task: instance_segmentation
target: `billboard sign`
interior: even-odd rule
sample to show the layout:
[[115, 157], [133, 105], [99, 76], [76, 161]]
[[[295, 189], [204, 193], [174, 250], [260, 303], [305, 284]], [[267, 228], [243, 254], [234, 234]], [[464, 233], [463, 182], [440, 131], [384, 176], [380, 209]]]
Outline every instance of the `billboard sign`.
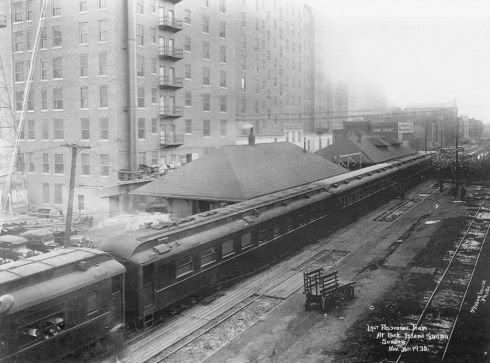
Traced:
[[413, 122], [398, 122], [398, 133], [413, 133]]

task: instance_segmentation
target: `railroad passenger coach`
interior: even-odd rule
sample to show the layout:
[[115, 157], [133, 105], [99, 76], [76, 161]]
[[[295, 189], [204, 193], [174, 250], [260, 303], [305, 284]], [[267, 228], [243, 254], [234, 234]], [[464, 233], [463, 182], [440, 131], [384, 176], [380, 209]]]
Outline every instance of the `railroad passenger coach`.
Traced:
[[304, 246], [317, 236], [335, 228], [349, 219], [353, 214], [364, 211], [397, 194], [403, 194], [405, 189], [421, 180], [431, 172], [431, 157], [424, 155], [413, 155], [395, 162], [387, 163], [347, 173], [307, 185], [286, 190], [189, 217], [169, 226], [153, 226], [153, 232], [146, 230], [125, 233], [104, 242], [101, 248], [119, 260], [127, 268], [126, 304], [128, 324], [132, 327], [151, 327], [166, 309], [185, 298], [194, 295], [234, 278], [246, 275], [254, 269], [271, 263], [290, 251]]
[[123, 327], [125, 318], [124, 305], [125, 268], [107, 253], [97, 250], [78, 248], [66, 248], [0, 266], [0, 361], [53, 361], [58, 360], [108, 336], [112, 328], [116, 335], [117, 327]]

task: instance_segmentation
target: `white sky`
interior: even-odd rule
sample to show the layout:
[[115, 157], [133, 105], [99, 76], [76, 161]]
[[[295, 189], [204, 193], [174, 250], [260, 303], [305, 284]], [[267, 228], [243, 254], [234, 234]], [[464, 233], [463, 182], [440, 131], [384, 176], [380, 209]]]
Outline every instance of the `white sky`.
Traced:
[[412, 103], [435, 103], [456, 100], [460, 114], [466, 114], [490, 123], [490, 1], [429, 0], [309, 0], [322, 25], [324, 41], [335, 56], [327, 60], [328, 67], [335, 77], [341, 79], [359, 75], [379, 85], [385, 92], [390, 103], [401, 106]]

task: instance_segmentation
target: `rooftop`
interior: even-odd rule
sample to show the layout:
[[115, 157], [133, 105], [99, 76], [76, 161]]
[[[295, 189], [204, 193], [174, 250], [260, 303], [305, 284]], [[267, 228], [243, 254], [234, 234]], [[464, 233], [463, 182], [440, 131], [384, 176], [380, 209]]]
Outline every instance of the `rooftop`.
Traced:
[[134, 190], [131, 194], [159, 196], [173, 198], [224, 201], [241, 201], [306, 184], [347, 172], [347, 170], [317, 155], [310, 153], [291, 143], [265, 143], [267, 144], [225, 146], [201, 157], [177, 170]]

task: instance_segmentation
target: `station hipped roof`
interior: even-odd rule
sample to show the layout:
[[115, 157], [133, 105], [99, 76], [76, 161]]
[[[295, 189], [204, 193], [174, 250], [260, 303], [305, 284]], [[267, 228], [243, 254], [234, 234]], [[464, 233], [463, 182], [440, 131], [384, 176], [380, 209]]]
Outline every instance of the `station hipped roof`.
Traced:
[[224, 201], [241, 201], [302, 185], [347, 172], [346, 169], [319, 156], [305, 151], [301, 148], [290, 143], [265, 143], [267, 144], [225, 146], [204, 155], [199, 159], [180, 168], [131, 192], [130, 194], [159, 196], [169, 198]]

